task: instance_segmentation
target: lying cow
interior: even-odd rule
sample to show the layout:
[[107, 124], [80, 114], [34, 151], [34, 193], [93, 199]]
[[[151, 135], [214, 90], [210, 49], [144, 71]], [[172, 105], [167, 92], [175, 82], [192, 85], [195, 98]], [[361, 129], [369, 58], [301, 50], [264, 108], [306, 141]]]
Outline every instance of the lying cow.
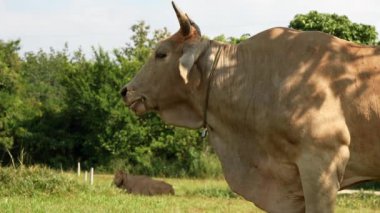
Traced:
[[264, 31], [237, 45], [224, 44], [201, 37], [199, 27], [173, 4], [180, 24], [180, 30], [176, 33], [158, 44], [151, 57], [131, 81], [120, 91], [127, 106], [139, 115], [149, 111], [156, 111], [166, 123], [189, 128], [207, 127], [210, 141], [221, 161], [225, 178], [232, 190], [263, 209], [270, 212], [332, 212], [338, 190], [358, 182], [380, 179], [380, 47], [361, 46], [320, 32], [302, 32], [285, 28], [275, 28]]
[[145, 176], [134, 176], [126, 173], [122, 171], [119, 171], [115, 174], [114, 179], [114, 184], [119, 188], [121, 188], [132, 194], [147, 195], [151, 196], [154, 195], [162, 195], [169, 194], [174, 195], [174, 191], [173, 186], [169, 184], [162, 181], [154, 180], [152, 178]]

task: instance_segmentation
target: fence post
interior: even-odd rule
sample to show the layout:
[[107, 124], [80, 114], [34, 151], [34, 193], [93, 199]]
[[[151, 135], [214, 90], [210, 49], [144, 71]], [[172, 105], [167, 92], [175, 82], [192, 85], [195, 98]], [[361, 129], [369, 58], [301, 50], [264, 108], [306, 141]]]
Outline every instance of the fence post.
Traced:
[[78, 176], [79, 178], [81, 171], [80, 162], [78, 162], [77, 170]]
[[94, 181], [94, 169], [95, 168], [91, 167], [90, 174], [90, 184], [93, 185]]

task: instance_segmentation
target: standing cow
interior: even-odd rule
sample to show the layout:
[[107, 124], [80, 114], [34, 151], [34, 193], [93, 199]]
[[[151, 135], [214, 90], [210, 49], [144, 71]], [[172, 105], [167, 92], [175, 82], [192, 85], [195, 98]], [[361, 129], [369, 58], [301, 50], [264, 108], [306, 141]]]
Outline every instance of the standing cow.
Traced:
[[338, 190], [358, 182], [380, 179], [380, 48], [359, 45], [319, 32], [302, 32], [285, 28], [275, 28], [264, 31], [237, 45], [229, 45], [202, 38], [199, 28], [190, 18], [173, 4], [180, 24], [180, 31], [158, 44], [151, 57], [132, 81], [123, 88], [121, 92], [126, 105], [138, 115], [151, 111], [156, 111], [166, 123], [189, 128], [207, 127], [210, 141], [221, 161], [225, 177], [231, 189], [267, 212], [333, 212], [336, 195]]

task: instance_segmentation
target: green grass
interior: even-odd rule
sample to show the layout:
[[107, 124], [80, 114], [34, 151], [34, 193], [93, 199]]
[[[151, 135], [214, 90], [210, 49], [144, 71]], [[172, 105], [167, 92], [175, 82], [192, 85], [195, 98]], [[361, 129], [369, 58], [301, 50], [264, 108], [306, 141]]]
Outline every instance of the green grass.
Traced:
[[[37, 167], [14, 170], [7, 168], [0, 168], [0, 208], [1, 212], [52, 212], [56, 213], [61, 212], [262, 212], [251, 203], [246, 201], [230, 191], [224, 180], [206, 179], [202, 180], [182, 179], [163, 179], [167, 182], [173, 185], [176, 192], [176, 196], [159, 196], [155, 197], [135, 196], [127, 194], [111, 185], [113, 176], [111, 175], [95, 175], [95, 185], [91, 186], [83, 182], [83, 177], [78, 177], [74, 174], [66, 173], [62, 174], [45, 168]], [[336, 212], [380, 212], [380, 196], [364, 194], [355, 194], [353, 195], [339, 195], [337, 202]]]
[[362, 193], [349, 194], [351, 195], [345, 194], [339, 195], [337, 201], [337, 205], [338, 207], [337, 212], [380, 212], [380, 196], [372, 194], [367, 194], [360, 192]]
[[76, 178], [71, 175], [67, 174], [62, 174], [53, 170], [47, 168], [45, 167], [36, 166], [32, 167], [27, 168], [23, 167], [16, 169], [9, 167], [0, 167], [0, 197], [9, 196], [19, 196], [32, 197], [38, 195], [51, 195], [66, 194], [80, 190], [82, 191], [87, 189], [84, 185], [79, 183]]

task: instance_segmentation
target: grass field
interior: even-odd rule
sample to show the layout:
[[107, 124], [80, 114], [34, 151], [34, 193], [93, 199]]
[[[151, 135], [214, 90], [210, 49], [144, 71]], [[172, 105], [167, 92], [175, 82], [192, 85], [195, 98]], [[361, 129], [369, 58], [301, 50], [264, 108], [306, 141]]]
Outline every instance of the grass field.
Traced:
[[[63, 177], [71, 181], [59, 183], [59, 178], [41, 180], [32, 178], [21, 183], [26, 185], [22, 187], [34, 187], [33, 191], [22, 191], [17, 184], [20, 182], [13, 182], [14, 187], [9, 187], [10, 191], [6, 191], [6, 187], [0, 188], [0, 192], [3, 192], [0, 197], [0, 212], [108, 212], [262, 212], [252, 204], [239, 197], [230, 191], [224, 180], [217, 180], [165, 179], [165, 181], [173, 185], [176, 191], [176, 196], [165, 196], [149, 197], [129, 195], [111, 185], [113, 176], [111, 175], [95, 175], [95, 185], [91, 186], [84, 183], [83, 178], [70, 173], [60, 174], [56, 172], [55, 176]], [[380, 212], [380, 196], [360, 193], [352, 195], [339, 195], [337, 203], [336, 212]], [[0, 173], [0, 181], [4, 181], [6, 177]], [[59, 184], [57, 185], [65, 190], [57, 189], [54, 184]], [[12, 189], [17, 190], [17, 193], [13, 193]]]

